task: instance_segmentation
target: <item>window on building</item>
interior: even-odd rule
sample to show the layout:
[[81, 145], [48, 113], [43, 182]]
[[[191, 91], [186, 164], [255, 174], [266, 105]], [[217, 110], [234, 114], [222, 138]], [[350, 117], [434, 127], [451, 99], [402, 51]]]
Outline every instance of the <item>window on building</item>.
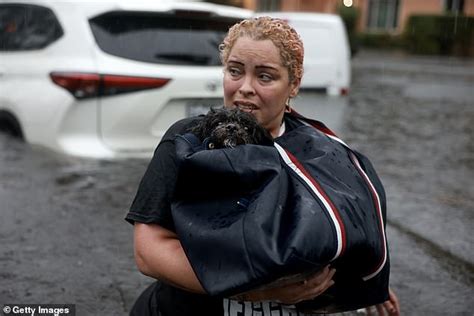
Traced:
[[261, 0], [257, 2], [257, 11], [280, 11], [281, 9], [281, 0]]
[[464, 7], [464, 0], [445, 0], [445, 11], [458, 14], [463, 13]]
[[368, 15], [367, 26], [369, 30], [392, 30], [397, 28], [398, 24], [398, 20], [399, 0], [369, 0], [369, 6]]

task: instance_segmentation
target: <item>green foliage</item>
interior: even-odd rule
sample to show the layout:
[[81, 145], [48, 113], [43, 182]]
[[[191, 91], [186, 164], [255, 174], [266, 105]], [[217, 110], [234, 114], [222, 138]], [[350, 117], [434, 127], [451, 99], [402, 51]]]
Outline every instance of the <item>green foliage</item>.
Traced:
[[341, 6], [339, 7], [338, 8], [338, 13], [341, 17], [343, 20], [346, 27], [348, 33], [355, 33], [358, 16], [359, 16], [358, 11], [355, 7], [349, 7]]
[[403, 49], [405, 46], [404, 38], [402, 36], [389, 33], [381, 32], [375, 33], [361, 33], [357, 34], [357, 39], [361, 47], [379, 49]]
[[474, 17], [469, 17], [461, 15], [414, 15], [409, 18], [403, 35], [408, 51], [418, 54], [473, 56], [474, 54]]
[[358, 49], [358, 44], [357, 35], [356, 31], [359, 14], [358, 10], [354, 7], [338, 6], [338, 13], [341, 17], [344, 23], [348, 36], [349, 42], [351, 49], [351, 53], [354, 54]]

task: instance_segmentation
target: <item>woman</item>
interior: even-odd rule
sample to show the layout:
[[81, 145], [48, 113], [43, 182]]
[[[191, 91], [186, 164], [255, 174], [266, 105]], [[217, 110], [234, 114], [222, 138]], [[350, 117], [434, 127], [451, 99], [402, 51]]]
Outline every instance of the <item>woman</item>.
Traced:
[[[138, 300], [132, 313], [139, 315], [151, 314], [156, 315], [252, 315], [252, 313], [264, 315], [266, 310], [285, 315], [297, 314], [290, 305], [315, 298], [334, 284], [333, 277], [336, 271], [328, 266], [305, 280], [266, 290], [255, 290], [230, 299], [207, 296], [195, 274], [176, 234], [171, 214], [171, 203], [177, 175], [176, 155], [173, 136], [187, 132], [196, 122], [196, 117], [179, 121], [170, 128], [160, 143], [141, 183], [136, 197], [126, 218], [129, 222], [134, 223], [135, 257], [139, 270], [146, 275], [162, 281], [148, 288]], [[275, 139], [294, 127], [296, 123], [284, 114], [289, 111], [289, 100], [297, 95], [303, 72], [303, 45], [297, 33], [285, 21], [263, 17], [244, 21], [232, 27], [220, 47], [221, 57], [224, 67], [224, 106], [230, 108], [238, 108], [251, 113]], [[393, 295], [392, 301], [388, 301], [380, 311], [387, 311], [394, 315], [398, 315], [398, 305]]]

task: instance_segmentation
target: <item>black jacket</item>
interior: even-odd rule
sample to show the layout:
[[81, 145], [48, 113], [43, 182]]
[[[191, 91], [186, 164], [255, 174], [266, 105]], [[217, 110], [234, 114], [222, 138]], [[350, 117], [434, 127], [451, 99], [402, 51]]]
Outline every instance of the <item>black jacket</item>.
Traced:
[[301, 310], [324, 311], [329, 312], [350, 310], [388, 300], [389, 261], [385, 234], [385, 219], [386, 205], [383, 187], [368, 159], [348, 147], [321, 123], [293, 115], [304, 123], [275, 140], [275, 146], [246, 145], [228, 149], [204, 150], [201, 143], [191, 134], [177, 137], [175, 141], [179, 165], [176, 195], [172, 204], [172, 215], [179, 238], [197, 276], [208, 293], [212, 295], [233, 295], [290, 275], [300, 278], [329, 264], [336, 267], [335, 285], [317, 299], [299, 305]]

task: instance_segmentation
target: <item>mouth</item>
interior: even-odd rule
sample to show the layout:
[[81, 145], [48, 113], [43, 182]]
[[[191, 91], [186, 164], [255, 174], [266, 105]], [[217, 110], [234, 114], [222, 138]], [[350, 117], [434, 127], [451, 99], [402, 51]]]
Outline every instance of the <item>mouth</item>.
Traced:
[[238, 108], [242, 111], [252, 113], [253, 111], [258, 109], [257, 105], [256, 105], [253, 103], [246, 101], [234, 101], [234, 106]]

